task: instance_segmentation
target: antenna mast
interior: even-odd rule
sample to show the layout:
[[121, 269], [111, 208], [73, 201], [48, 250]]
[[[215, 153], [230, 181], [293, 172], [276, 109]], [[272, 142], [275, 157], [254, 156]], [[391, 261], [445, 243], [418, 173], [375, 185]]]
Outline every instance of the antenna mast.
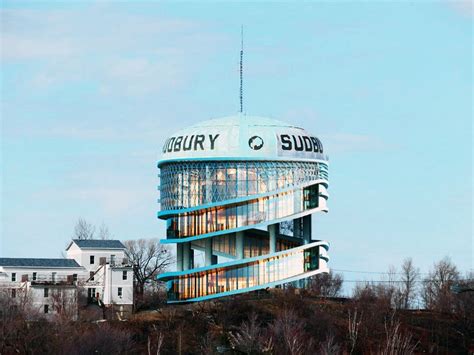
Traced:
[[241, 42], [240, 61], [240, 113], [244, 112], [243, 111], [243, 24], [241, 27]]

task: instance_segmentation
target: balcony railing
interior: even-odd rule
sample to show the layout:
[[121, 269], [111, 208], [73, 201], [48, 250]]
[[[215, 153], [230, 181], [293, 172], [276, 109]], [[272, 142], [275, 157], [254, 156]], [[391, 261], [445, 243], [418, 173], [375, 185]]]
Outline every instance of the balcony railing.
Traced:
[[38, 275], [35, 279], [32, 277], [26, 281], [30, 281], [32, 285], [48, 284], [51, 285], [73, 285], [81, 281], [85, 281], [85, 277], [79, 277], [76, 273], [71, 275]]
[[104, 257], [100, 257], [99, 260], [99, 265], [109, 265], [115, 267], [121, 267], [128, 266], [132, 266], [132, 264], [129, 260], [129, 259], [125, 257], [123, 258], [116, 258]]
[[37, 274], [35, 275], [29, 274], [22, 275], [14, 281], [9, 280], [7, 281], [0, 281], [0, 287], [18, 286], [18, 285], [29, 281], [33, 285], [74, 285], [85, 281], [88, 279], [84, 275], [72, 274], [68, 275], [60, 274], [62, 275], [42, 274]]

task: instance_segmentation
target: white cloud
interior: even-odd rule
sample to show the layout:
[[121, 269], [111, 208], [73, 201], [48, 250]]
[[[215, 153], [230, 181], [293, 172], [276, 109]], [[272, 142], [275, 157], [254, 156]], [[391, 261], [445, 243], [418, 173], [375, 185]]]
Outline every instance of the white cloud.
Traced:
[[474, 17], [474, 4], [473, 0], [445, 0], [446, 3], [454, 10], [458, 13], [464, 16], [470, 17], [470, 18]]
[[73, 44], [62, 39], [57, 39], [53, 40], [39, 37], [33, 38], [24, 34], [11, 34], [7, 33], [2, 35], [2, 55], [3, 59], [8, 61], [17, 60], [40, 59], [55, 57], [65, 57], [77, 54], [79, 48], [74, 48]]
[[[155, 188], [158, 182], [155, 175], [156, 171], [151, 163], [149, 171], [145, 170], [143, 175], [134, 171], [124, 171], [102, 161], [102, 167], [97, 166], [94, 170], [81, 170], [81, 168], [87, 169], [87, 165], [79, 164], [77, 169], [66, 174], [59, 185], [45, 187], [33, 192], [32, 197], [34, 201], [47, 201], [51, 206], [59, 205], [67, 201], [68, 206], [73, 206], [72, 210], [82, 211], [87, 210], [108, 219], [119, 218], [126, 216], [132, 211], [152, 212], [158, 206], [156, 201], [159, 195]], [[117, 158], [114, 162], [120, 165], [121, 160]], [[125, 166], [132, 167], [133, 163], [128, 162]]]
[[141, 57], [135, 58], [119, 58], [113, 60], [104, 67], [102, 72], [105, 79], [101, 87], [101, 94], [106, 95], [114, 94], [118, 84], [123, 93], [130, 95], [141, 95], [160, 92], [162, 90], [166, 90], [175, 89], [181, 85], [185, 84], [190, 74], [186, 68], [186, 64], [177, 59], [173, 60], [163, 57], [152, 59]]
[[392, 142], [387, 142], [373, 135], [368, 135], [352, 132], [344, 132], [336, 131], [334, 120], [329, 117], [322, 117], [318, 112], [311, 108], [300, 107], [287, 111], [284, 117], [289, 122], [293, 122], [297, 125], [305, 129], [321, 138], [326, 151], [330, 156], [335, 153], [348, 153], [372, 151], [378, 151], [386, 149], [392, 149], [398, 146]]
[[67, 11], [8, 9], [2, 10], [2, 58], [5, 64], [25, 64], [34, 65], [34, 71], [24, 85], [42, 89], [71, 82], [91, 81], [100, 83], [99, 92], [106, 95], [143, 95], [181, 86], [191, 80], [193, 75], [206, 61], [208, 55], [219, 48], [224, 40], [223, 36], [210, 32], [205, 24], [189, 21], [175, 20], [149, 14], [137, 15], [102, 6], [94, 6], [84, 9]]

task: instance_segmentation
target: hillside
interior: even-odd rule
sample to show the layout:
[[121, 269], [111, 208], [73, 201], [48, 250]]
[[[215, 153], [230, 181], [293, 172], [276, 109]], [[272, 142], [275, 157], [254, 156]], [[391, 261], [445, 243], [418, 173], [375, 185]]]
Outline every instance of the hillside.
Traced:
[[[273, 353], [316, 354], [349, 353], [352, 348], [353, 353], [406, 353], [413, 349], [415, 353], [456, 354], [467, 353], [474, 348], [474, 316], [472, 312], [462, 314], [458, 313], [448, 314], [422, 310], [394, 310], [380, 300], [323, 299], [306, 295], [297, 295], [290, 291], [284, 291], [274, 294], [258, 295], [244, 295], [230, 299], [199, 304], [164, 307], [158, 311], [144, 312], [135, 315], [129, 326], [143, 335], [151, 331], [152, 339], [162, 333], [163, 342], [162, 349], [167, 352], [181, 351], [185, 353], [201, 352], [206, 353], [220, 352], [229, 353], [236, 350], [242, 353], [257, 353], [267, 351]], [[349, 318], [354, 327], [349, 331]]]
[[71, 322], [59, 319], [54, 322], [39, 321], [29, 322], [20, 317], [5, 319], [0, 323], [2, 334], [0, 345], [0, 354], [24, 353], [85, 354], [91, 353], [102, 354], [159, 354], [211, 354], [215, 353], [232, 354], [242, 353], [255, 354], [261, 353], [284, 354], [381, 354], [431, 353], [436, 354], [467, 354], [474, 349], [474, 316], [472, 310], [472, 295], [465, 299], [464, 306], [451, 313], [417, 310], [393, 310], [383, 299], [363, 298], [355, 300], [341, 298], [327, 299], [318, 298], [306, 293], [298, 294], [292, 290], [277, 290], [271, 293], [256, 293], [210, 302], [182, 305], [163, 305], [159, 309], [138, 312], [126, 321]]

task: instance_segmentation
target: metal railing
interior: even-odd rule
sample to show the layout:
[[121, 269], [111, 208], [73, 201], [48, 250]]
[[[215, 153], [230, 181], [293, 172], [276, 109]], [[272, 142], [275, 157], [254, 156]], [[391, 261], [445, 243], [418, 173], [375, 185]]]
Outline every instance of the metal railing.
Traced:
[[31, 278], [27, 281], [30, 281], [32, 285], [39, 284], [62, 285], [73, 285], [78, 282], [86, 280], [81, 274], [81, 278], [78, 274], [64, 275], [54, 275], [48, 274], [46, 275], [37, 275], [36, 278]]
[[121, 258], [100, 257], [99, 257], [99, 265], [107, 265], [119, 267], [126, 266], [132, 266], [132, 264], [128, 258], [127, 257]]
[[40, 285], [44, 284], [51, 285], [74, 285], [78, 283], [84, 282], [88, 279], [84, 275], [72, 274], [66, 275], [62, 274], [58, 275], [54, 275], [50, 273], [46, 274], [41, 274], [38, 273], [34, 274], [27, 274], [19, 275], [16, 281], [0, 281], [0, 287], [18, 286], [23, 283], [29, 282], [33, 285]]

